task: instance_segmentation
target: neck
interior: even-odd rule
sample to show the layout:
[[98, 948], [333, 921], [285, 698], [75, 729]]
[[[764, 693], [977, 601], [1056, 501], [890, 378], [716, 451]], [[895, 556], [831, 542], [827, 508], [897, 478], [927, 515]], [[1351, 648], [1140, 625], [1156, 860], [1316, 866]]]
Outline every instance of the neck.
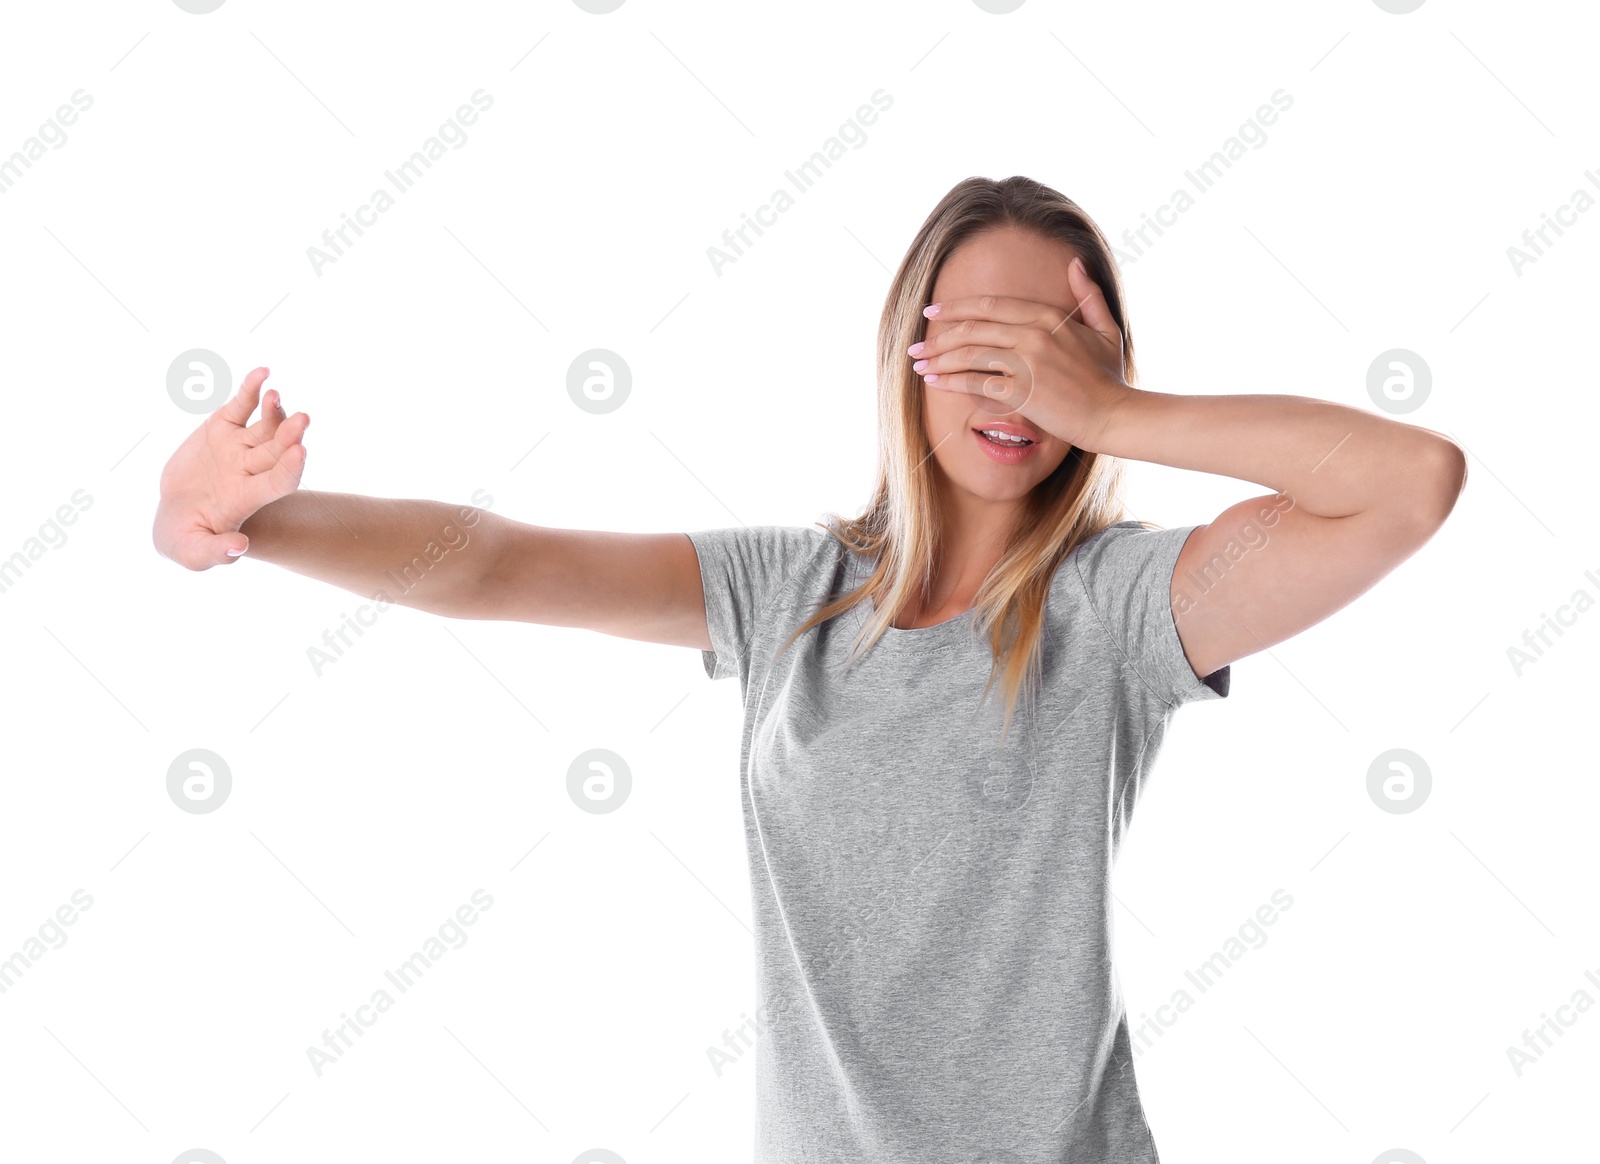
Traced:
[[1024, 512], [1024, 499], [996, 500], [982, 498], [954, 487], [948, 480], [941, 482], [940, 497], [941, 548], [934, 570], [933, 587], [928, 606], [930, 613], [951, 609], [958, 611], [969, 609], [979, 587], [1002, 555], [1010, 535]]

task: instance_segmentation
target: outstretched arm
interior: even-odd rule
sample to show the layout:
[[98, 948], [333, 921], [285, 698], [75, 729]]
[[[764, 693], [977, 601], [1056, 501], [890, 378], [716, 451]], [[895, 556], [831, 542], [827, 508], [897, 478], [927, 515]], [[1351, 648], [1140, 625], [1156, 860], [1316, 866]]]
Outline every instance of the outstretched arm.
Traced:
[[558, 529], [526, 525], [476, 507], [425, 500], [393, 499], [298, 489], [305, 461], [306, 413], [287, 416], [275, 390], [265, 394], [259, 419], [251, 422], [268, 370], [251, 371], [232, 400], [210, 416], [183, 442], [164, 468], [152, 536], [158, 551], [194, 571], [231, 563], [245, 555], [366, 596], [453, 618], [521, 621], [587, 629], [646, 641], [710, 649], [703, 590], [695, 548], [685, 533], [640, 534]]

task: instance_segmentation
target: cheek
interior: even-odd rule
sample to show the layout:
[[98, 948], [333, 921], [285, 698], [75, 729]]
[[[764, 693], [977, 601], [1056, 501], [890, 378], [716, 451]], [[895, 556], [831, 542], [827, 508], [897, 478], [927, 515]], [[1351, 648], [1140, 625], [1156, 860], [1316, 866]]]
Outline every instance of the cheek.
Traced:
[[954, 430], [964, 426], [968, 413], [959, 395], [924, 387], [924, 411], [931, 440], [936, 443]]
[[1051, 446], [1048, 450], [1040, 450], [1047, 455], [1041, 458], [1041, 465], [1045, 468], [1041, 475], [1041, 479], [1055, 472], [1067, 458], [1071, 451], [1071, 445], [1058, 441], [1052, 441]]

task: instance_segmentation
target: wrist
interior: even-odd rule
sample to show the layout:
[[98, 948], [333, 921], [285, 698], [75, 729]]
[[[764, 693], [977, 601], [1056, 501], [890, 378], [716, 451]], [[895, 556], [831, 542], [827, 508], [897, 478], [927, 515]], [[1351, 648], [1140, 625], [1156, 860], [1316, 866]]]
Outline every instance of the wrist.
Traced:
[[1139, 410], [1138, 398], [1148, 395], [1121, 383], [1117, 383], [1108, 389], [1090, 422], [1090, 431], [1074, 443], [1085, 451], [1115, 456], [1126, 443], [1125, 436], [1138, 421], [1136, 415]]

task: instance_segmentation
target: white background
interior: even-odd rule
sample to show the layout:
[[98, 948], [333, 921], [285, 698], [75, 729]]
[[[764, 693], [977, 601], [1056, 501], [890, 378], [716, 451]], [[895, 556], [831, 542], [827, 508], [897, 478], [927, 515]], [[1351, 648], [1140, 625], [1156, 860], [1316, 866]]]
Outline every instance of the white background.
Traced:
[[[8, 692], [0, 844], [0, 960], [12, 956], [80, 888], [94, 903], [0, 998], [0, 1158], [166, 1162], [201, 1146], [232, 1163], [495, 1158], [568, 1162], [599, 1146], [632, 1163], [748, 1159], [753, 1121], [753, 1058], [715, 1074], [706, 1052], [754, 1008], [749, 897], [737, 785], [738, 683], [709, 683], [694, 652], [521, 624], [450, 622], [395, 608], [318, 678], [306, 651], [361, 600], [256, 560], [194, 575], [157, 556], [148, 538], [160, 466], [196, 421], [167, 397], [166, 368], [186, 348], [214, 349], [239, 376], [264, 363], [290, 409], [311, 412], [306, 488], [464, 502], [485, 488], [495, 511], [543, 525], [651, 531], [810, 521], [866, 502], [874, 457], [872, 349], [889, 274], [937, 198], [962, 177], [1026, 174], [1064, 191], [1119, 240], [1281, 88], [1293, 107], [1124, 274], [1144, 388], [1180, 393], [1287, 392], [1368, 407], [1366, 368], [1385, 349], [1410, 348], [1432, 367], [1432, 396], [1406, 420], [1452, 434], [1470, 453], [1470, 485], [1444, 531], [1375, 590], [1314, 630], [1235, 666], [1232, 698], [1181, 712], [1117, 867], [1117, 958], [1131, 1016], [1154, 1012], [1280, 888], [1293, 907], [1138, 1060], [1139, 1084], [1164, 1160], [1370, 1161], [1399, 1146], [1432, 1163], [1563, 1155], [1592, 1144], [1600, 1007], [1518, 1075], [1506, 1051], [1581, 990], [1600, 1001], [1593, 828], [1597, 802], [1591, 723], [1599, 613], [1586, 612], [1520, 677], [1506, 651], [1581, 589], [1600, 596], [1592, 507], [1593, 283], [1600, 214], [1586, 213], [1519, 275], [1506, 252], [1598, 169], [1590, 13], [1582, 6], [1430, 2], [1397, 16], [1368, 3], [1085, 6], [1033, 1], [1004, 16], [963, 1], [786, 6], [630, 3], [603, 17], [561, 2], [454, 5], [230, 1], [208, 16], [163, 1], [7, 6], [0, 73], [0, 157], [19, 147], [80, 88], [94, 104], [0, 199], [7, 410], [0, 557], [19, 551], [80, 488], [93, 504], [0, 598]], [[495, 902], [448, 955], [319, 1078], [306, 1054], [479, 888]], [[306, 253], [479, 88], [494, 104], [398, 204], [319, 276]], [[881, 88], [894, 104], [778, 223], [719, 276], [706, 253]], [[1134, 464], [1129, 510], [1167, 526], [1201, 522], [1262, 486]], [[565, 792], [567, 764], [594, 746], [625, 756], [635, 785], [619, 812], [581, 813]], [[164, 790], [173, 757], [201, 746], [227, 759], [234, 789], [214, 814], [180, 813]], [[631, 398], [605, 417], [580, 412], [565, 392], [568, 363], [601, 346], [632, 367]], [[1394, 746], [1425, 757], [1434, 789], [1418, 812], [1381, 812], [1365, 789], [1368, 764]], [[973, 1063], [1003, 1088], [1010, 1064]]]

